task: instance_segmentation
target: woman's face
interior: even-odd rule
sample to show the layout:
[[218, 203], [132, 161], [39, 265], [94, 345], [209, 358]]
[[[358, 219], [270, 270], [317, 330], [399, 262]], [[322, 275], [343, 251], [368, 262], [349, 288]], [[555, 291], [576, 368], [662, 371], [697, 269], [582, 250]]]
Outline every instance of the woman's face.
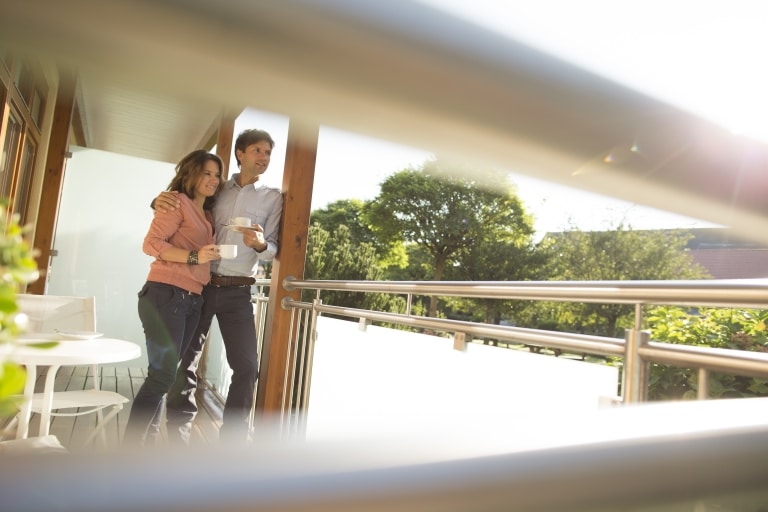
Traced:
[[221, 172], [216, 162], [211, 160], [205, 162], [202, 175], [199, 178], [195, 188], [195, 194], [200, 196], [209, 197], [215, 194], [221, 181]]

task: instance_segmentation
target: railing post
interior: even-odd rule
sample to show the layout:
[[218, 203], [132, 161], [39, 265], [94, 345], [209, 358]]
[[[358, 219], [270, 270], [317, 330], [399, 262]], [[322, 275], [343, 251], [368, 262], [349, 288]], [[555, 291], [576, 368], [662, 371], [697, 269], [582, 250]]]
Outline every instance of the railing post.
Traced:
[[704, 368], [699, 368], [698, 372], [697, 393], [697, 400], [705, 400], [709, 398], [709, 371]]
[[453, 340], [453, 349], [460, 351], [466, 351], [467, 347], [466, 334], [462, 332], [455, 332]]
[[310, 315], [308, 328], [304, 342], [306, 349], [303, 359], [299, 365], [303, 370], [303, 374], [298, 381], [301, 383], [301, 393], [297, 405], [297, 412], [300, 419], [300, 432], [302, 436], [305, 434], [307, 417], [308, 406], [310, 397], [312, 370], [315, 344], [318, 313], [317, 306], [322, 304], [322, 300], [318, 299], [314, 299], [312, 309]]
[[650, 341], [650, 332], [637, 329], [627, 329], [625, 332], [625, 348], [622, 397], [624, 403], [635, 403], [643, 401], [647, 395], [648, 376], [646, 369], [646, 362], [639, 356], [639, 349]]
[[[251, 302], [255, 304], [254, 319], [257, 337], [257, 352], [260, 363], [262, 359], [262, 351], [266, 318], [267, 300], [260, 285], [256, 295], [252, 295]], [[256, 401], [257, 395], [257, 388], [254, 388], [254, 392], [252, 404], [248, 419], [248, 427], [250, 432], [254, 432], [255, 424]], [[206, 361], [209, 343], [204, 344], [204, 357], [200, 359], [202, 363]], [[197, 375], [205, 375], [204, 370], [202, 374], [199, 370]]]

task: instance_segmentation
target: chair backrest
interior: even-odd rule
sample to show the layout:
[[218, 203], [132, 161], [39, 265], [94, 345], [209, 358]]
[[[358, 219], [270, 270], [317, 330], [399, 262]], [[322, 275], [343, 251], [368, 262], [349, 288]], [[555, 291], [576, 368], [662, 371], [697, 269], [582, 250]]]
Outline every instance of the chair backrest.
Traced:
[[19, 310], [28, 316], [28, 325], [27, 330], [31, 332], [52, 333], [56, 329], [67, 329], [91, 331], [96, 331], [95, 297], [85, 297], [46, 295], [17, 294], [17, 303]]

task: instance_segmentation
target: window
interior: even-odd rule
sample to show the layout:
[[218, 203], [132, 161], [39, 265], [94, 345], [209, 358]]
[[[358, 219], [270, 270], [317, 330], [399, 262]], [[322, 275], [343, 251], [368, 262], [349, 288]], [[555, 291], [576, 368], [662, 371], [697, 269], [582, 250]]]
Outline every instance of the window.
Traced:
[[23, 149], [19, 175], [19, 180], [15, 195], [16, 199], [13, 208], [14, 213], [20, 214], [20, 225], [26, 224], [28, 215], [27, 208], [29, 202], [30, 188], [32, 181], [34, 167], [37, 151], [37, 145], [31, 138], [27, 138], [26, 142]]
[[21, 129], [21, 124], [13, 110], [10, 110], [7, 122], [5, 137], [2, 147], [2, 152], [0, 155], [0, 193], [4, 199], [12, 199], [13, 184], [14, 178], [14, 171], [18, 154]]
[[30, 109], [30, 114], [38, 130], [41, 126], [42, 120], [45, 109], [46, 94], [39, 86], [36, 86], [31, 96]]
[[16, 69], [14, 81], [21, 96], [28, 107], [31, 103], [31, 99], [34, 89], [34, 72], [31, 66], [26, 62], [21, 62], [20, 65]]
[[45, 113], [48, 88], [40, 65], [33, 61], [27, 62], [18, 58], [11, 52], [5, 49], [0, 49], [0, 111], [3, 115], [0, 121], [0, 189], [0, 197], [7, 202], [6, 207], [11, 211], [20, 215], [21, 224], [25, 224], [30, 216], [27, 210], [30, 203], [30, 195], [40, 138], [40, 131]]

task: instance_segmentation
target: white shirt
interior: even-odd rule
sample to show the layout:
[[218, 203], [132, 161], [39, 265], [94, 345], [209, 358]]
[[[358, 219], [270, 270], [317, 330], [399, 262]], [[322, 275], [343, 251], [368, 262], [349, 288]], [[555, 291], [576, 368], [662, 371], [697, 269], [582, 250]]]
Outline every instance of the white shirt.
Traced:
[[[211, 272], [222, 275], [251, 277], [256, 274], [259, 260], [268, 261], [273, 259], [278, 249], [278, 233], [283, 203], [282, 192], [278, 188], [261, 185], [258, 182], [241, 187], [236, 183], [237, 173], [224, 183], [217, 195], [213, 210], [216, 235], [216, 244], [238, 244], [237, 258], [211, 261]], [[242, 233], [226, 227], [234, 217], [249, 217], [253, 224], [260, 224], [264, 230], [264, 237], [268, 247], [260, 253], [244, 244]]]

